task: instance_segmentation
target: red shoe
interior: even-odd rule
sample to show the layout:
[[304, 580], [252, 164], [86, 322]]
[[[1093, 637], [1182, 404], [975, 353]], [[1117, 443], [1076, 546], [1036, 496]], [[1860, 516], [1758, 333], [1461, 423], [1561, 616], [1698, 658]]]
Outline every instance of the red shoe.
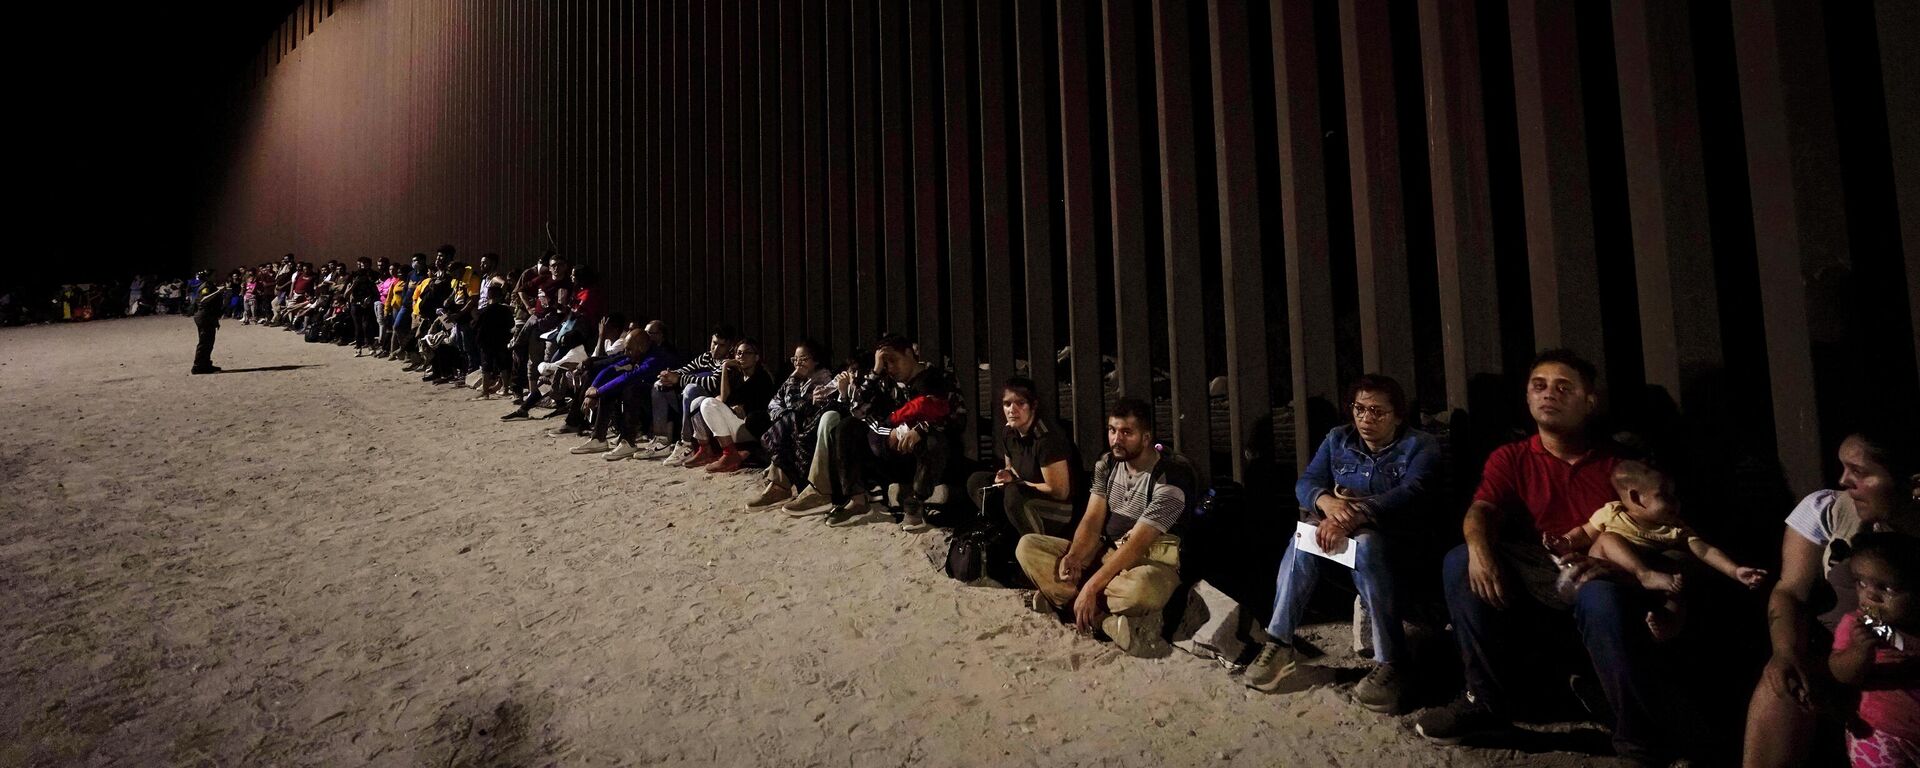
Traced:
[[698, 448], [695, 454], [682, 465], [687, 468], [698, 468], [714, 462], [720, 458], [720, 454], [712, 450], [708, 445], [703, 443]]
[[737, 450], [730, 445], [723, 451], [718, 459], [705, 467], [707, 472], [716, 473], [729, 473], [739, 470], [745, 462], [746, 456], [745, 452]]

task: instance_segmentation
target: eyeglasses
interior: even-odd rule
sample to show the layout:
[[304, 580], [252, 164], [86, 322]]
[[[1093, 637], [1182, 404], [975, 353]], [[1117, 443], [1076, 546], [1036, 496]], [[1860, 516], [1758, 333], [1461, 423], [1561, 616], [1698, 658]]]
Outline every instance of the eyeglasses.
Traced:
[[1383, 419], [1395, 413], [1392, 408], [1374, 405], [1368, 405], [1356, 402], [1351, 405], [1351, 412], [1355, 418], [1366, 418], [1374, 420]]

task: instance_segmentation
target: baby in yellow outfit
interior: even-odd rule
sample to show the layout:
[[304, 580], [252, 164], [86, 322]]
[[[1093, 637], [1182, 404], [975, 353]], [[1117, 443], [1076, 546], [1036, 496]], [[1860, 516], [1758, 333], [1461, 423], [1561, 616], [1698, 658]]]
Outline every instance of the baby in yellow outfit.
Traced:
[[[1546, 546], [1556, 552], [1583, 551], [1592, 557], [1608, 561], [1629, 572], [1646, 589], [1669, 594], [1666, 612], [1678, 617], [1681, 607], [1676, 600], [1684, 585], [1684, 577], [1677, 571], [1689, 556], [1752, 589], [1759, 587], [1769, 574], [1765, 570], [1738, 565], [1726, 553], [1702, 538], [1680, 517], [1670, 478], [1665, 473], [1641, 461], [1620, 462], [1611, 478], [1619, 499], [1598, 509], [1586, 524], [1558, 536], [1546, 535]], [[1649, 614], [1648, 621], [1657, 636], [1678, 628], [1662, 626], [1664, 617]]]

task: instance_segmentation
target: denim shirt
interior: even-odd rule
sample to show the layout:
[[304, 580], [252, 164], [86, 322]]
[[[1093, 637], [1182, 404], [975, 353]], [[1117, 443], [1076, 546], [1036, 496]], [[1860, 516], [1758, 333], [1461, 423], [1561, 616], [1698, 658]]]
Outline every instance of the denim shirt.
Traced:
[[1382, 524], [1408, 509], [1423, 495], [1426, 483], [1436, 478], [1434, 471], [1439, 461], [1440, 449], [1434, 436], [1403, 425], [1398, 438], [1378, 455], [1371, 454], [1352, 424], [1345, 424], [1331, 430], [1321, 443], [1309, 465], [1296, 483], [1296, 499], [1303, 509], [1313, 509], [1320, 495], [1331, 493], [1336, 485], [1366, 497]]

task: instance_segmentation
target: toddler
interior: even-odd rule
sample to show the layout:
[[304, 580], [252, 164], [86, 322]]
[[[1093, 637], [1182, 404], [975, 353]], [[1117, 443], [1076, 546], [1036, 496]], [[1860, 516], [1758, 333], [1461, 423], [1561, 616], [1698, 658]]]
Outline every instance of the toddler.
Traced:
[[1587, 523], [1557, 536], [1547, 534], [1545, 544], [1558, 555], [1578, 550], [1623, 568], [1646, 589], [1669, 595], [1661, 610], [1648, 614], [1647, 622], [1657, 638], [1665, 639], [1677, 631], [1683, 608], [1678, 597], [1684, 586], [1684, 577], [1675, 571], [1689, 556], [1753, 590], [1769, 576], [1766, 570], [1738, 565], [1724, 552], [1702, 538], [1680, 518], [1670, 478], [1661, 470], [1641, 461], [1620, 462], [1610, 478], [1619, 498], [1596, 511]]
[[1897, 533], [1868, 533], [1854, 538], [1854, 552], [1848, 563], [1855, 581], [1858, 608], [1842, 617], [1836, 631], [1828, 666], [1837, 683], [1860, 692], [1857, 715], [1847, 726], [1847, 741], [1851, 764], [1857, 768], [1920, 765], [1920, 659], [1911, 648], [1920, 627], [1920, 612], [1916, 612], [1916, 576], [1920, 576], [1920, 539]]

